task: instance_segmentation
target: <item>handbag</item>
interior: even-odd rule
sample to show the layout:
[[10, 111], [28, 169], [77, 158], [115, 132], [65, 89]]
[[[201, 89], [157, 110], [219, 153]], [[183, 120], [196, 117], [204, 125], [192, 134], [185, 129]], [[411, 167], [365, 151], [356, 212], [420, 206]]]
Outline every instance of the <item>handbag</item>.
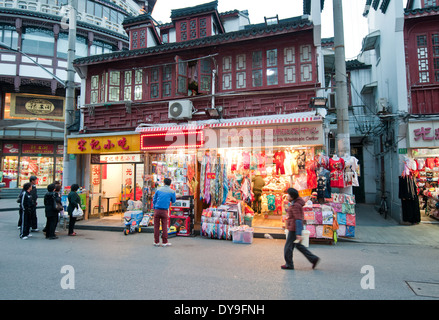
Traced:
[[54, 202], [54, 206], [56, 211], [59, 212], [63, 211], [64, 209], [61, 203], [57, 202], [55, 196], [53, 200]]
[[72, 217], [79, 217], [83, 216], [83, 211], [78, 203], [78, 206], [74, 209], [72, 213]]

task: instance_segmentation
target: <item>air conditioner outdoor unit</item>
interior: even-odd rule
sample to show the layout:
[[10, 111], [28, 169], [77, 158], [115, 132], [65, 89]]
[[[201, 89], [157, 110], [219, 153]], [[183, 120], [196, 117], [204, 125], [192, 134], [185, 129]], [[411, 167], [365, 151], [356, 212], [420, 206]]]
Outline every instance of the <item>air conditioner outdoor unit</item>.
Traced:
[[189, 100], [177, 100], [169, 102], [168, 117], [170, 119], [191, 119], [192, 117], [193, 103]]
[[388, 102], [387, 98], [379, 98], [377, 110], [378, 113], [385, 113], [388, 109]]

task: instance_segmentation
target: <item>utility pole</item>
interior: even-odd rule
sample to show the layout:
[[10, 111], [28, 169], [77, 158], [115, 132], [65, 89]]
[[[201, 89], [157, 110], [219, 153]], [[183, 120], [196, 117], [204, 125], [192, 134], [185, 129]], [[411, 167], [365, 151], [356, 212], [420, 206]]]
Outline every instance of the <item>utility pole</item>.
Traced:
[[69, 22], [68, 26], [69, 30], [68, 39], [67, 71], [66, 91], [65, 100], [65, 116], [64, 139], [63, 164], [63, 179], [62, 184], [63, 188], [71, 185], [70, 176], [70, 160], [67, 151], [67, 138], [69, 134], [69, 127], [74, 123], [75, 117], [75, 71], [73, 67], [73, 62], [75, 58], [76, 34], [77, 0], [69, 0]]
[[[348, 105], [347, 82], [345, 55], [344, 36], [343, 17], [342, 0], [333, 0], [333, 12], [334, 34], [335, 60], [336, 101], [337, 129], [337, 150], [339, 157], [350, 156], [350, 141], [349, 122]], [[352, 187], [349, 187], [342, 190], [347, 193], [352, 193]]]

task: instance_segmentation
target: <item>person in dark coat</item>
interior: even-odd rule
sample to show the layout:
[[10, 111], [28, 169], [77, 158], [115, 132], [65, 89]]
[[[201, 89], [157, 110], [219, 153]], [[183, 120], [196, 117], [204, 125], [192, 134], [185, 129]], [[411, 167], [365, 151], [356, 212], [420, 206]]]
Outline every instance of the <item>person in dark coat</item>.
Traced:
[[32, 183], [25, 183], [19, 197], [20, 202], [19, 209], [21, 225], [20, 226], [20, 238], [24, 240], [28, 239], [30, 231], [30, 225], [32, 205], [32, 201], [30, 193], [32, 189]]
[[36, 211], [38, 195], [36, 186], [38, 179], [36, 176], [31, 176], [29, 180], [32, 186], [30, 193], [32, 201], [31, 218], [31, 231], [33, 232], [37, 232], [39, 231], [37, 221], [37, 215]]
[[46, 234], [46, 238], [51, 240], [59, 238], [55, 236], [55, 232], [57, 221], [58, 211], [56, 207], [57, 200], [57, 196], [54, 191], [55, 189], [55, 184], [49, 184], [47, 188], [48, 192], [44, 195], [45, 214], [47, 220], [45, 230]]
[[74, 226], [77, 218], [72, 216], [73, 210], [79, 205], [81, 205], [81, 200], [78, 194], [77, 195], [77, 190], [79, 190], [79, 186], [78, 184], [74, 184], [72, 185], [71, 186], [71, 190], [68, 196], [68, 200], [69, 204], [67, 209], [69, 217], [69, 230], [68, 235], [71, 236], [76, 236], [76, 234], [74, 231]]
[[298, 191], [292, 187], [287, 190], [288, 195], [287, 197], [288, 205], [287, 212], [286, 227], [288, 230], [288, 234], [284, 248], [284, 254], [285, 264], [280, 267], [283, 269], [294, 269], [293, 258], [293, 251], [296, 245], [299, 251], [312, 263], [312, 268], [314, 269], [321, 259], [313, 254], [304, 246], [299, 242], [302, 240], [301, 236], [303, 216], [303, 207], [305, 203], [303, 199], [299, 195]]

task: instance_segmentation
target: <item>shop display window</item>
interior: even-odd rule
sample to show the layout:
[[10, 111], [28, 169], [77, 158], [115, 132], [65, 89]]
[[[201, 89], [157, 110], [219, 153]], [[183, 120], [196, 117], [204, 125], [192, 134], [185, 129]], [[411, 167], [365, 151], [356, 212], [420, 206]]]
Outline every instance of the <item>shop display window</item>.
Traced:
[[173, 182], [171, 187], [175, 189], [177, 197], [184, 196], [194, 195], [198, 184], [196, 177], [196, 158], [195, 154], [189, 154], [180, 153], [176, 154], [151, 154], [151, 171], [154, 181], [161, 185], [163, 185], [164, 178], [170, 178]]
[[43, 157], [31, 156], [29, 157], [21, 157], [19, 165], [20, 165], [19, 183], [21, 185], [29, 181], [30, 176], [38, 176], [38, 187], [46, 187], [53, 182], [54, 158], [52, 157]]
[[62, 181], [63, 171], [63, 157], [56, 157], [55, 176], [55, 181]]
[[3, 181], [1, 182], [4, 182], [6, 188], [17, 188], [18, 186], [17, 179], [18, 181], [18, 157], [16, 156], [6, 156], [2, 158], [2, 163]]

